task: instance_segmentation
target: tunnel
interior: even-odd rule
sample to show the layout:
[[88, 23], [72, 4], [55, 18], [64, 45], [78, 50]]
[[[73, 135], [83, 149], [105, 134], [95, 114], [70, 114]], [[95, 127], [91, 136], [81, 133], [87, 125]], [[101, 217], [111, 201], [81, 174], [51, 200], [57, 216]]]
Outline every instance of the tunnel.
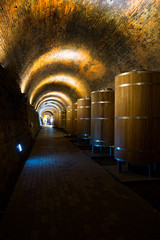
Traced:
[[160, 71], [160, 4], [158, 0], [1, 0], [0, 5], [0, 138], [0, 239], [13, 240], [24, 239], [39, 240], [43, 239], [98, 240], [110, 239], [115, 240], [149, 239], [156, 240], [160, 239], [159, 231], [160, 223], [160, 196], [159, 192], [160, 182]]

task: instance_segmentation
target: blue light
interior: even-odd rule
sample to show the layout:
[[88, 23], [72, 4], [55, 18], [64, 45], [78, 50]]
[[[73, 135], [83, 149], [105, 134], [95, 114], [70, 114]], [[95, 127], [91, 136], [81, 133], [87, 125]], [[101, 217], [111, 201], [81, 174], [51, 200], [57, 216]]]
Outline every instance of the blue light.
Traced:
[[23, 145], [19, 144], [15, 147], [17, 148], [19, 152], [22, 152], [23, 148], [22, 150], [22, 146]]

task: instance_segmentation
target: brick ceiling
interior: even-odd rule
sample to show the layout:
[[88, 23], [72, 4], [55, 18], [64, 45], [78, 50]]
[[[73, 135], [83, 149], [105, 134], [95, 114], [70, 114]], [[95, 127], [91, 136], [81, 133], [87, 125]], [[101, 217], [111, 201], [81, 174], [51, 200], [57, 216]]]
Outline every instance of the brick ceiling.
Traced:
[[[160, 5], [159, 0], [71, 0], [0, 0], [0, 62], [6, 68], [16, 72], [19, 76], [19, 84], [22, 92], [27, 94], [31, 104], [34, 105], [39, 101], [44, 100], [43, 96], [47, 94], [46, 99], [52, 91], [52, 96], [56, 95], [61, 100], [66, 101], [66, 106], [70, 102], [75, 102], [78, 98], [90, 95], [90, 92], [107, 86], [113, 82], [116, 74], [136, 69], [160, 70]], [[62, 100], [62, 95], [65, 96]]]

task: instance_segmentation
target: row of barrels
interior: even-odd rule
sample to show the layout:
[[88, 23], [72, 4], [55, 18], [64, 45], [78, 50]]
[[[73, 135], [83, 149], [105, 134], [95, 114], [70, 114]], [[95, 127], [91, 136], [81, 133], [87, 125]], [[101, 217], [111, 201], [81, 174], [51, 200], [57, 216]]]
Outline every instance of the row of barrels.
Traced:
[[119, 161], [135, 162], [156, 163], [160, 162], [160, 72], [134, 71], [132, 72], [124, 73], [115, 77], [115, 90], [108, 89], [95, 91], [91, 93], [91, 98], [86, 98], [78, 99], [77, 103], [67, 107], [66, 116], [66, 132], [76, 135], [81, 138], [90, 138], [93, 146], [110, 146], [114, 145], [114, 156]]

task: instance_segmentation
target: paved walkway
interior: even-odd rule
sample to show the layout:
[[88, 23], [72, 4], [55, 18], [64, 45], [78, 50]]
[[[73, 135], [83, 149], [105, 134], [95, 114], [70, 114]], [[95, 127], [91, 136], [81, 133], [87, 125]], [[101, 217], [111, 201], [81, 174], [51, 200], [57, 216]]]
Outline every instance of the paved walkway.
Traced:
[[52, 128], [42, 128], [38, 136], [29, 159], [27, 160], [17, 183], [0, 226], [0, 239], [13, 240], [46, 240], [50, 239], [57, 240], [135, 240], [156, 240], [160, 239], [160, 213], [154, 211], [152, 207], [145, 202], [140, 197], [118, 182], [108, 174], [98, 165], [87, 157], [76, 147], [64, 137], [61, 132]]

